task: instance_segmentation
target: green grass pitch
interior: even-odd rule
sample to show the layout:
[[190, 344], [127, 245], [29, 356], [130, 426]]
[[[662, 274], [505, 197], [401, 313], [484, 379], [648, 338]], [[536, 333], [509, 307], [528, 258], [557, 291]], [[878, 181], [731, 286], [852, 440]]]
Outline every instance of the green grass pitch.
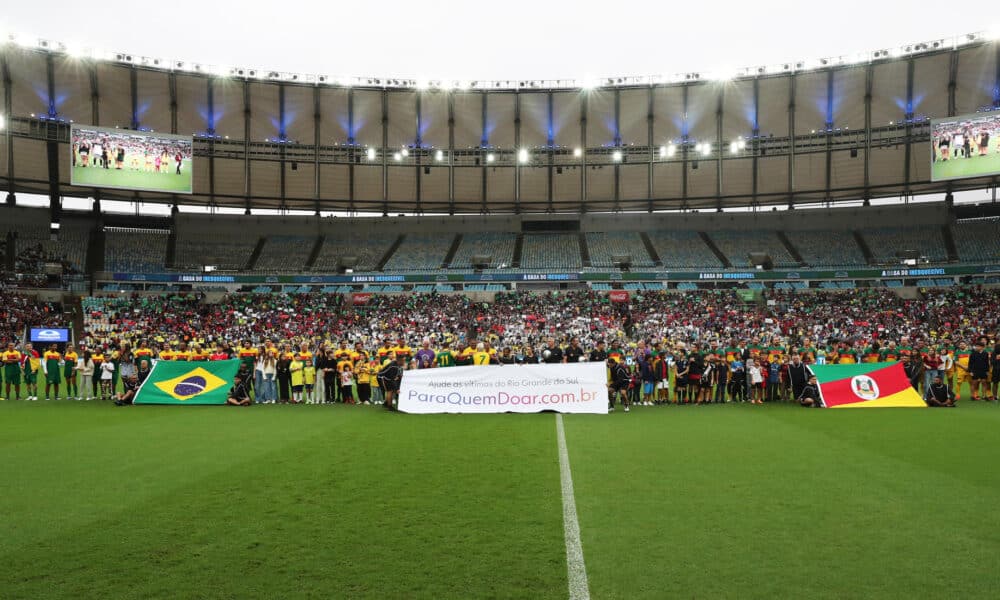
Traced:
[[[553, 414], [410, 416], [365, 406], [127, 407], [64, 401], [0, 401], [0, 477], [4, 486], [0, 539], [0, 598], [567, 598], [568, 590], [556, 428]], [[954, 410], [806, 410], [791, 406], [635, 407], [630, 414], [566, 415], [564, 422], [591, 598], [957, 598], [994, 597], [1000, 586], [1000, 470], [995, 466], [1000, 443], [1000, 405], [967, 402]]]
[[158, 191], [169, 193], [192, 193], [192, 182], [191, 159], [185, 159], [182, 163], [181, 175], [175, 174], [172, 160], [169, 171], [162, 173], [157, 173], [141, 171], [133, 171], [126, 168], [121, 170], [77, 166], [72, 168], [72, 185], [88, 187], [112, 187], [141, 190]]
[[939, 159], [931, 164], [932, 180], [987, 176], [1000, 173], [1000, 139], [991, 140], [988, 154], [984, 156], [978, 156], [978, 148], [974, 149], [972, 158], [953, 157], [946, 161]]

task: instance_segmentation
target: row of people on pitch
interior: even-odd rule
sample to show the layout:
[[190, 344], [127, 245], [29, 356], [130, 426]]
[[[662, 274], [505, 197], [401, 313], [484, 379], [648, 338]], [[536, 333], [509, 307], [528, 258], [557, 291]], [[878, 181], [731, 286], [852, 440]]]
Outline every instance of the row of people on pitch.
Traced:
[[[99, 399], [111, 399], [121, 378], [122, 362], [135, 361], [136, 368], [144, 362], [146, 371], [152, 366], [152, 359], [150, 355], [129, 352], [127, 346], [120, 350], [98, 350], [92, 351], [81, 345], [78, 350], [70, 343], [61, 353], [55, 343], [39, 354], [29, 342], [19, 349], [13, 342], [9, 342], [6, 349], [0, 355], [3, 365], [0, 375], [6, 397], [20, 399], [22, 382], [25, 388], [27, 400], [58, 399], [62, 390], [66, 399], [84, 400]], [[42, 397], [39, 392], [39, 383], [44, 384]]]

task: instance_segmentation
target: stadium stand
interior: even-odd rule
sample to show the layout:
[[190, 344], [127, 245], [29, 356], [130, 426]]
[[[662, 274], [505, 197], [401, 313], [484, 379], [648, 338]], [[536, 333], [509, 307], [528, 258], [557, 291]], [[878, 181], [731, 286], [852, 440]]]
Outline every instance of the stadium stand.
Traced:
[[511, 265], [513, 258], [517, 235], [512, 233], [502, 232], [481, 232], [464, 234], [461, 244], [450, 265], [450, 269], [472, 269], [471, 258], [476, 255], [486, 255], [492, 257], [492, 265], [498, 267], [502, 265]]
[[710, 237], [736, 268], [745, 268], [749, 266], [748, 254], [754, 252], [761, 252], [770, 255], [775, 267], [782, 268], [792, 268], [800, 266], [787, 249], [774, 231], [721, 230], [709, 233]]
[[105, 270], [111, 272], [149, 273], [164, 272], [165, 266], [168, 237], [169, 232], [162, 230], [139, 229], [109, 227], [105, 229]]
[[531, 234], [525, 235], [523, 245], [521, 267], [525, 269], [561, 269], [580, 270], [582, 266], [578, 236], [574, 234]]
[[664, 267], [671, 268], [716, 268], [722, 266], [717, 258], [694, 231], [679, 230], [673, 231], [660, 230], [649, 233], [650, 239], [661, 260]]
[[985, 262], [1000, 261], [1000, 218], [989, 218], [963, 221], [959, 221], [952, 226], [953, 235], [960, 259], [967, 262]]
[[585, 234], [589, 250], [591, 267], [614, 267], [613, 256], [631, 256], [632, 267], [652, 267], [654, 264], [645, 247], [639, 234], [634, 232], [593, 232]]
[[815, 267], [833, 267], [846, 266], [851, 267], [864, 266], [866, 262], [864, 255], [849, 232], [839, 232], [827, 230], [810, 230], [797, 232], [788, 235], [789, 239], [793, 243], [807, 265]]
[[860, 231], [872, 252], [876, 261], [881, 264], [899, 264], [899, 259], [895, 253], [902, 251], [913, 250], [932, 262], [945, 262], [948, 257], [944, 239], [939, 227], [909, 227], [901, 228], [864, 229]]
[[15, 265], [16, 272], [34, 274], [42, 273], [45, 263], [62, 263], [64, 273], [80, 273], [84, 271], [88, 238], [87, 230], [77, 228], [65, 227], [53, 238], [48, 227], [24, 227], [16, 230]]
[[316, 237], [287, 235], [276, 235], [267, 237], [261, 253], [254, 267], [255, 271], [299, 271], [303, 270], [314, 245], [316, 241]]
[[220, 270], [241, 270], [245, 268], [258, 242], [258, 238], [254, 236], [240, 236], [227, 239], [178, 235], [176, 256], [174, 265], [174, 269], [200, 271], [206, 265], [214, 266]]
[[454, 235], [441, 233], [430, 233], [426, 234], [408, 234], [383, 267], [383, 271], [394, 271], [419, 269], [435, 269], [440, 268], [454, 239]]
[[359, 240], [342, 238], [328, 235], [324, 241], [312, 270], [323, 271], [337, 271], [342, 257], [349, 256], [356, 257], [358, 261], [354, 270], [358, 272], [375, 270], [379, 262], [395, 241], [397, 236], [376, 234], [365, 238], [363, 242]]

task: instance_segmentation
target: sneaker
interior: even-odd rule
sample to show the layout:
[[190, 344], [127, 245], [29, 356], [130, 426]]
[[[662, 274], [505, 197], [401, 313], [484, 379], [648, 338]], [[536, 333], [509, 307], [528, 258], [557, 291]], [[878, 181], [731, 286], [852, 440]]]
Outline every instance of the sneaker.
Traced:
[[610, 406], [608, 409], [608, 411], [609, 413], [614, 412], [615, 409], [614, 406]]
[[625, 406], [624, 408], [624, 412], [627, 413], [630, 411], [629, 406]]

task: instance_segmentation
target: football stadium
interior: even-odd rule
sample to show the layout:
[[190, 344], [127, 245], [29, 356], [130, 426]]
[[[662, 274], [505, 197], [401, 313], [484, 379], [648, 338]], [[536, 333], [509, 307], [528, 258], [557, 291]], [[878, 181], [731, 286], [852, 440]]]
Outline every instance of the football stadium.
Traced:
[[[277, 67], [224, 66], [188, 47], [170, 59], [37, 36], [47, 22], [26, 18], [23, 33], [0, 35], [0, 477], [6, 485], [0, 535], [0, 598], [996, 598], [1000, 593], [1000, 435], [1000, 41], [995, 33], [975, 32], [856, 50], [862, 32], [837, 34], [842, 52], [821, 57], [795, 42], [780, 61], [711, 71], [695, 53], [677, 58], [705, 71], [560, 79], [329, 75], [295, 70], [295, 52], [273, 47]], [[508, 66], [528, 70], [539, 55], [525, 51]], [[176, 44], [165, 23], [148, 43]], [[364, 52], [319, 58], [349, 66]], [[112, 48], [125, 29], [100, 34]]]

